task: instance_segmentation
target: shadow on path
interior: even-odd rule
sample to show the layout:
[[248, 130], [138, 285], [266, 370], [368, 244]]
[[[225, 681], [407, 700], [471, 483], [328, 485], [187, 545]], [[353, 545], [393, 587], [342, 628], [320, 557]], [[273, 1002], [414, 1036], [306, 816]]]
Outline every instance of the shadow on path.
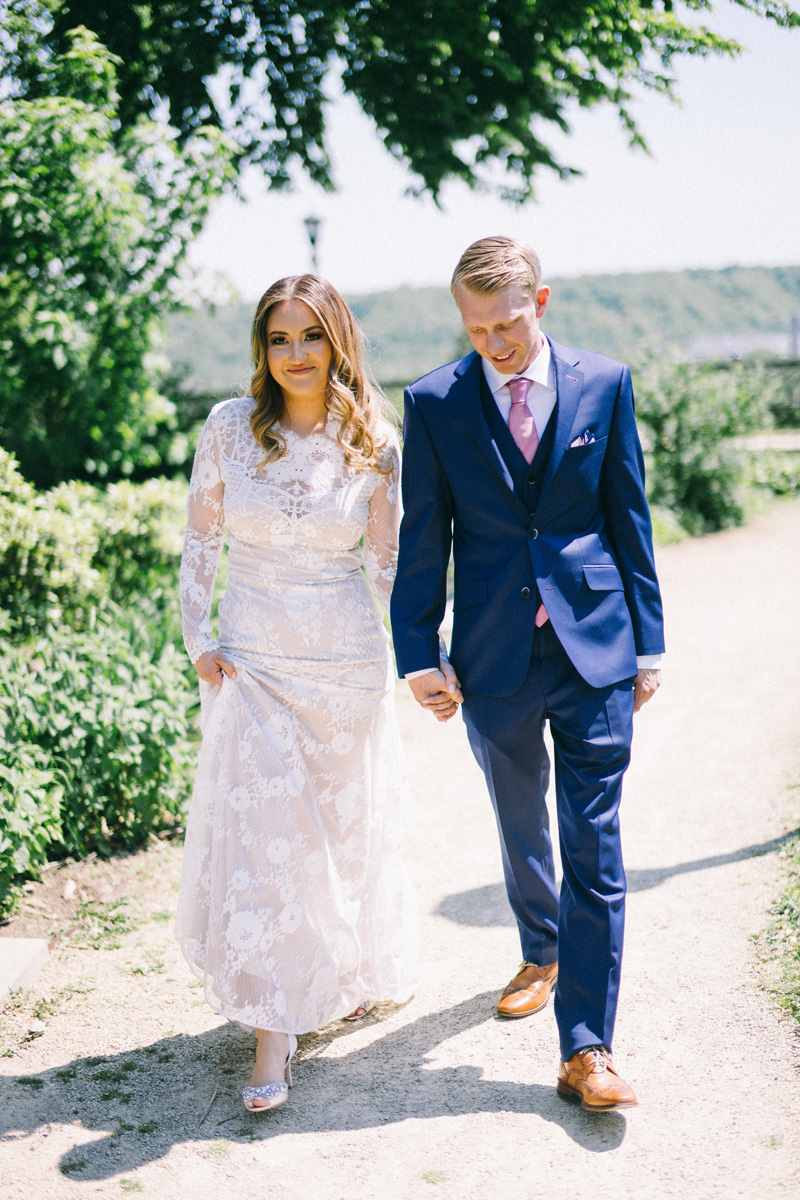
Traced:
[[799, 833], [800, 829], [795, 829], [773, 839], [726, 853], [675, 865], [671, 867], [627, 870], [628, 890], [632, 892], [647, 890], [657, 886], [669, 879], [676, 876], [726, 865], [775, 852]]
[[[0, 1141], [27, 1142], [58, 1124], [106, 1134], [95, 1140], [81, 1138], [60, 1159], [60, 1170], [77, 1181], [109, 1179], [164, 1156], [179, 1143], [209, 1144], [221, 1138], [245, 1142], [298, 1134], [371, 1128], [403, 1121], [499, 1111], [527, 1114], [558, 1125], [573, 1141], [591, 1152], [602, 1153], [619, 1147], [626, 1133], [625, 1117], [619, 1113], [589, 1114], [558, 1097], [554, 1086], [485, 1079], [479, 1066], [427, 1067], [426, 1056], [447, 1039], [492, 1019], [493, 991], [417, 1020], [352, 1053], [325, 1058], [326, 1047], [355, 1031], [338, 1023], [301, 1039], [294, 1087], [287, 1106], [265, 1115], [245, 1112], [238, 1094], [252, 1066], [254, 1038], [231, 1024], [194, 1036], [175, 1036], [120, 1055], [75, 1060], [70, 1066], [32, 1076], [4, 1079]], [[376, 1024], [381, 1016], [373, 1016], [365, 1023]]]
[[[446, 896], [435, 909], [436, 914], [463, 926], [474, 927], [516, 926], [516, 922], [508, 903], [504, 883], [496, 883]], [[772, 839], [727, 853], [660, 868], [627, 869], [628, 892], [632, 893], [651, 889], [676, 876], [726, 865], [775, 852], [800, 833], [799, 828]]]

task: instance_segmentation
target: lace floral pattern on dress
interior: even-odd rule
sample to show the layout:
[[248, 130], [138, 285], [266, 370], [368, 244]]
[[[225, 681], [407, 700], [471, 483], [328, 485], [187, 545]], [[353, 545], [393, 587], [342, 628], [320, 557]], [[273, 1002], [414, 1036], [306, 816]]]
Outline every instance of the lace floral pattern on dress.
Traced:
[[[400, 850], [408, 788], [394, 710], [394, 678], [382, 616], [375, 597], [387, 608], [394, 576], [399, 518], [399, 449], [392, 429], [385, 425], [387, 475], [347, 468], [332, 419], [321, 433], [304, 438], [286, 431], [287, 453], [269, 465], [249, 426], [250, 399], [226, 401], [213, 409], [201, 436], [192, 477], [181, 579], [185, 642], [191, 659], [219, 646], [236, 665], [237, 679], [224, 679], [221, 688], [201, 682], [203, 741], [188, 823], [177, 931], [184, 954], [205, 983], [208, 1002], [223, 1014], [246, 1025], [296, 1033], [314, 1029], [370, 998], [407, 999], [417, 976], [414, 904]], [[214, 638], [210, 618], [214, 582], [226, 529], [230, 575], [219, 613], [219, 639]]]

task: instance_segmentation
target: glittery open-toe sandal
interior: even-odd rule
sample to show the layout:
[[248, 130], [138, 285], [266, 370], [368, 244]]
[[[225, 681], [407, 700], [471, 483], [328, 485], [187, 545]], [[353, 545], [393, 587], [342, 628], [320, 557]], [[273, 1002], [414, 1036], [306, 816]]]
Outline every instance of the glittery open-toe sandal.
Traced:
[[365, 1018], [375, 1006], [375, 1001], [363, 1001], [350, 1013], [341, 1019], [350, 1022], [354, 1022]]
[[[289, 1034], [289, 1050], [284, 1069], [285, 1081], [269, 1083], [265, 1085], [244, 1087], [241, 1092], [242, 1101], [248, 1112], [265, 1112], [283, 1105], [288, 1098], [288, 1091], [292, 1086], [291, 1060], [297, 1048], [297, 1036]], [[257, 1100], [261, 1102], [257, 1104], [252, 1103]]]

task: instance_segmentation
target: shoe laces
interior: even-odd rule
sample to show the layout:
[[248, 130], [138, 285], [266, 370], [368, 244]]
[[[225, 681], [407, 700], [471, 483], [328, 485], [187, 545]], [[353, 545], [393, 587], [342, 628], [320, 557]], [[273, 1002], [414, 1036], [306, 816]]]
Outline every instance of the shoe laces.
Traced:
[[603, 1046], [594, 1046], [585, 1048], [581, 1053], [583, 1057], [590, 1062], [592, 1071], [601, 1071], [610, 1065], [610, 1056]]

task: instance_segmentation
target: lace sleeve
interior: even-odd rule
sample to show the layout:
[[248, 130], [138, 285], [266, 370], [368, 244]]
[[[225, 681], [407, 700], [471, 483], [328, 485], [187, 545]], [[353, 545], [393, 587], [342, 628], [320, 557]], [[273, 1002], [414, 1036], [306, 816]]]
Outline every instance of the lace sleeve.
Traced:
[[214, 586], [223, 538], [224, 525], [223, 502], [224, 485], [220, 473], [219, 425], [213, 409], [199, 438], [192, 471], [180, 574], [180, 594], [184, 642], [191, 661], [195, 663], [203, 652], [217, 649], [219, 644], [212, 634], [210, 616]]
[[399, 486], [400, 468], [400, 451], [397, 436], [391, 428], [387, 426], [387, 442], [384, 465], [391, 464], [391, 473], [377, 476], [378, 482], [370, 500], [368, 520], [365, 539], [365, 563], [368, 575], [381, 605], [387, 613], [397, 565], [398, 538], [401, 515], [401, 503]]

